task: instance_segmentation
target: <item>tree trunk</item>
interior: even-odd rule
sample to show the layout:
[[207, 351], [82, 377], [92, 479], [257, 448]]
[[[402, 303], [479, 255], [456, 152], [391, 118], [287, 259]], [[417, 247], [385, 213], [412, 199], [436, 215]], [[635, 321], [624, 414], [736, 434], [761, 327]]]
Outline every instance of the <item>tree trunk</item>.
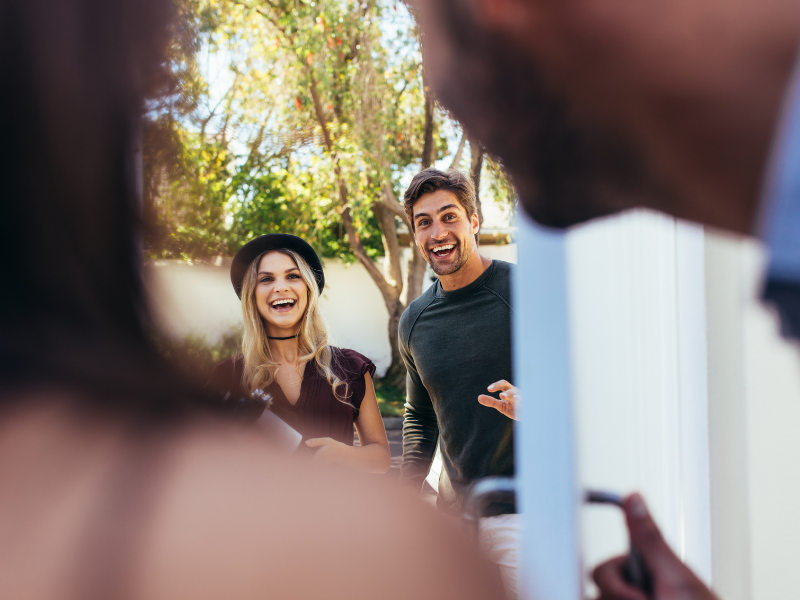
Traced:
[[383, 378], [391, 385], [402, 389], [405, 385], [406, 370], [399, 349], [399, 323], [400, 317], [405, 308], [398, 300], [394, 309], [389, 311], [388, 330], [391, 353], [391, 363]]
[[[412, 238], [410, 244], [411, 255], [407, 265], [406, 302], [406, 307], [421, 294], [427, 267], [427, 264]], [[423, 69], [423, 78], [425, 105], [425, 118], [423, 150], [421, 156], [421, 168], [425, 169], [431, 166], [435, 157], [435, 149], [433, 136], [435, 122], [434, 118], [435, 100], [433, 93], [426, 83], [425, 73]], [[409, 221], [405, 218], [409, 233], [413, 237], [413, 230]]]
[[423, 170], [431, 166], [434, 159], [435, 150], [433, 138], [434, 128], [434, 116], [435, 100], [432, 92], [425, 82], [425, 75], [423, 69], [423, 77], [425, 108], [424, 140], [421, 158], [421, 166]]
[[484, 220], [480, 198], [480, 189], [481, 173], [484, 153], [483, 148], [478, 140], [470, 136], [469, 138], [471, 158], [470, 174], [475, 188], [477, 209], [480, 225], [482, 226]]
[[411, 256], [408, 265], [406, 305], [408, 305], [422, 293], [422, 289], [427, 268], [427, 263], [412, 239], [411, 246]]
[[466, 132], [462, 132], [462, 135], [460, 140], [459, 145], [449, 168], [452, 169], [458, 170], [460, 165], [465, 144], [467, 136]]
[[[373, 212], [379, 222], [388, 268], [384, 274], [367, 254], [359, 239], [353, 223], [349, 207], [349, 194], [338, 159], [335, 154], [333, 140], [322, 105], [315, 79], [308, 65], [304, 65], [304, 69], [309, 78], [309, 89], [318, 122], [321, 128], [324, 144], [332, 159], [338, 187], [342, 221], [349, 242], [355, 254], [381, 292], [389, 316], [388, 333], [391, 351], [391, 363], [384, 377], [392, 386], [403, 387], [405, 382], [405, 369], [399, 350], [399, 339], [398, 328], [400, 317], [408, 304], [420, 295], [427, 264], [413, 242], [411, 246], [412, 257], [408, 263], [406, 289], [406, 304], [401, 302], [400, 297], [404, 287], [401, 268], [401, 247], [398, 239], [396, 218], [403, 220], [410, 227], [402, 205], [396, 197], [388, 181], [381, 186], [381, 199], [373, 203]], [[432, 92], [425, 86], [425, 136], [422, 154], [423, 169], [431, 165], [435, 154], [433, 134], [435, 101]]]

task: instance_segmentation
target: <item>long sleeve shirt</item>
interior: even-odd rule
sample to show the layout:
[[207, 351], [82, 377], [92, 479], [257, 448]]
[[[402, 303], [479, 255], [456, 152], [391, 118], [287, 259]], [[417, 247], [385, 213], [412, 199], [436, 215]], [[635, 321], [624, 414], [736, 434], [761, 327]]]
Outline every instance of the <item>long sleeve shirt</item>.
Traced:
[[439, 507], [451, 511], [457, 509], [464, 491], [475, 479], [496, 475], [512, 476], [514, 472], [513, 437], [513, 421], [496, 410], [479, 404], [478, 395], [487, 393], [487, 385], [502, 379], [512, 382], [510, 279], [512, 264], [495, 260], [476, 281], [458, 290], [444, 291], [438, 281], [411, 304], [401, 317], [399, 327], [401, 353], [407, 369], [407, 399], [403, 435], [403, 457], [401, 467], [401, 479], [420, 488], [430, 468], [438, 440], [441, 447], [444, 468], [439, 483]]

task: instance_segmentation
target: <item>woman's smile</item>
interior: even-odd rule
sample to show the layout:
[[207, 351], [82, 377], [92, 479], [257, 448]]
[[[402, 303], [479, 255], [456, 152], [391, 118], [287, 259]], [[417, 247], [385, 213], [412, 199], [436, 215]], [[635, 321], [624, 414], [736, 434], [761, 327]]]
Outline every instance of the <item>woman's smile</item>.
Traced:
[[282, 313], [288, 313], [297, 305], [297, 301], [295, 299], [285, 298], [280, 299], [276, 299], [270, 303], [270, 307], [277, 312]]

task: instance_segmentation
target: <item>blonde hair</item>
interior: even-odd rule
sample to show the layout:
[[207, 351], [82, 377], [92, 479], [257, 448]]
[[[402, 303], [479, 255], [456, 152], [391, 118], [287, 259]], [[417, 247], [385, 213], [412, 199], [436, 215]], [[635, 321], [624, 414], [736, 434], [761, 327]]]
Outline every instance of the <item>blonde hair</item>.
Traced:
[[[244, 329], [242, 347], [244, 366], [242, 381], [243, 387], [251, 392], [270, 385], [274, 381], [279, 365], [273, 357], [264, 321], [258, 310], [255, 294], [258, 269], [261, 259], [270, 252], [281, 252], [293, 259], [307, 288], [307, 308], [299, 323], [298, 348], [298, 363], [302, 364], [314, 360], [317, 370], [331, 385], [335, 398], [341, 402], [349, 404], [349, 385], [336, 374], [333, 367], [338, 366], [336, 354], [329, 342], [328, 331], [319, 309], [320, 296], [317, 282], [311, 267], [298, 253], [288, 249], [277, 249], [265, 252], [254, 259], [248, 269], [243, 280], [241, 297]], [[302, 370], [298, 368], [298, 374], [302, 377]]]

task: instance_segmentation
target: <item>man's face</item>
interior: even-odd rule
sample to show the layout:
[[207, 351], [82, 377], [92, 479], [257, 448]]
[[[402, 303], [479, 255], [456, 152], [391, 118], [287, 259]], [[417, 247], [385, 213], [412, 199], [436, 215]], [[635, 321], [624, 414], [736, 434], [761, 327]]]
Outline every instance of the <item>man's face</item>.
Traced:
[[716, 204], [755, 197], [785, 81], [794, 59], [798, 30], [797, 20], [781, 25], [774, 15], [786, 13], [786, 0], [675, 0], [666, 3], [617, 0], [417, 0], [417, 12], [422, 24], [426, 74], [440, 101], [505, 164], [517, 188], [524, 208], [540, 223], [560, 227], [635, 206], [646, 206], [702, 221]]
[[480, 229], [477, 215], [468, 216], [464, 208], [452, 192], [440, 190], [420, 197], [413, 207], [413, 218], [415, 230], [415, 241], [425, 259], [437, 275], [442, 276], [453, 274], [463, 266], [476, 250], [477, 246], [474, 235]]

